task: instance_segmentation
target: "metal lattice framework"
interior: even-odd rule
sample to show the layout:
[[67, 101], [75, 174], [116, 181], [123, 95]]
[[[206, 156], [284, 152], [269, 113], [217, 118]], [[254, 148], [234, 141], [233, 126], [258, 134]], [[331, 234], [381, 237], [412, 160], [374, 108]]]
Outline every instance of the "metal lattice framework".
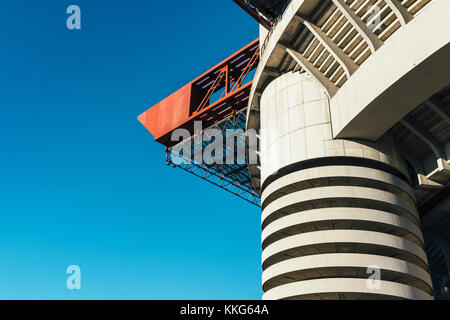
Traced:
[[[201, 178], [255, 205], [260, 206], [260, 198], [253, 186], [250, 177], [247, 167], [247, 160], [245, 157], [245, 139], [246, 107], [235, 114], [225, 119], [195, 135], [187, 140], [181, 142], [175, 146], [167, 149], [167, 159], [168, 165], [180, 168]], [[219, 130], [225, 142], [231, 133], [239, 133], [231, 138], [238, 142], [233, 145], [234, 151], [224, 142], [222, 153], [223, 159], [222, 164], [216, 163], [209, 165], [202, 161], [195, 161], [196, 156], [200, 153], [202, 154], [207, 147], [215, 143], [215, 140], [203, 141], [203, 137], [211, 130]], [[188, 145], [191, 149], [191, 155], [189, 159], [180, 152], [181, 145]], [[232, 164], [226, 164], [227, 158], [232, 153], [233, 155]]]
[[[141, 115], [139, 119], [154, 136], [157, 141], [166, 147], [168, 163], [187, 171], [222, 188], [255, 205], [259, 205], [259, 196], [254, 189], [249, 174], [245, 157], [246, 143], [245, 139], [237, 139], [236, 150], [231, 150], [225, 145], [223, 151], [224, 159], [228, 159], [232, 151], [236, 157], [230, 162], [226, 161], [222, 164], [209, 165], [201, 161], [187, 161], [178, 165], [183, 155], [174, 152], [180, 144], [178, 140], [172, 138], [173, 133], [179, 130], [189, 133], [190, 138], [180, 143], [191, 143], [194, 149], [196, 139], [201, 139], [207, 130], [216, 129], [223, 133], [225, 141], [228, 130], [240, 130], [244, 134], [246, 127], [246, 113], [250, 91], [252, 85], [251, 72], [256, 69], [259, 62], [260, 52], [259, 39], [257, 39], [232, 55]], [[202, 153], [212, 142], [203, 142], [198, 149], [192, 150], [191, 154], [195, 157], [195, 152]], [[201, 123], [201, 128], [208, 128], [204, 130], [196, 128], [196, 123]]]

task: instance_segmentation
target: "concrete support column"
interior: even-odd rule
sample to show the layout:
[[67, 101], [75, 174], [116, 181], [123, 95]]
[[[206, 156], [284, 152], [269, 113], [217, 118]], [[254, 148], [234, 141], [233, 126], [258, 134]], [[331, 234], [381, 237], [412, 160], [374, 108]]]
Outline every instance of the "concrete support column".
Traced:
[[[362, 299], [369, 298], [432, 299], [432, 288], [419, 220], [414, 195], [409, 183], [408, 173], [389, 136], [384, 136], [376, 143], [361, 141], [333, 140], [328, 97], [320, 85], [307, 74], [287, 73], [274, 80], [265, 89], [261, 97], [261, 147], [262, 219], [262, 258], [264, 299]], [[368, 284], [369, 272], [375, 269], [380, 269], [381, 280], [374, 286]]]

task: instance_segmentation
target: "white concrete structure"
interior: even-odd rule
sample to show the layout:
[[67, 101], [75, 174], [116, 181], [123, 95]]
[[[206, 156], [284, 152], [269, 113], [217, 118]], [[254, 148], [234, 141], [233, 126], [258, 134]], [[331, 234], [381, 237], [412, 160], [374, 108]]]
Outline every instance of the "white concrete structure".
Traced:
[[[449, 184], [450, 125], [446, 98], [450, 92], [450, 0], [292, 0], [278, 23], [265, 38], [260, 64], [256, 72], [249, 103], [247, 128], [260, 130], [259, 165], [249, 166], [255, 188], [260, 191], [262, 203], [262, 258], [264, 299], [432, 299], [434, 294], [418, 208]], [[368, 285], [368, 267], [377, 266], [381, 272], [380, 286], [375, 289]], [[420, 117], [429, 109], [433, 110], [433, 117]], [[418, 144], [413, 150], [409, 144]]]

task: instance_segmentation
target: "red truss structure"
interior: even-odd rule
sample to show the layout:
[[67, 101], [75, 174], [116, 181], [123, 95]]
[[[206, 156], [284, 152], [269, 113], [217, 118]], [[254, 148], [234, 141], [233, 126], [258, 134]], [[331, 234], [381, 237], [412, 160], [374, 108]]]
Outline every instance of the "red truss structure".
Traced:
[[244, 83], [250, 72], [256, 68], [259, 62], [259, 38], [252, 42], [231, 56], [168, 97], [138, 117], [139, 121], [152, 133], [158, 142], [169, 148], [178, 143], [177, 141], [171, 141], [171, 133], [177, 129], [186, 129], [194, 135], [194, 121], [202, 121], [202, 128], [207, 128], [247, 107], [252, 81]]
[[[177, 129], [187, 129], [192, 136], [188, 141], [193, 146], [198, 139], [199, 135], [209, 128], [221, 132], [225, 141], [228, 130], [236, 130], [245, 131], [246, 121], [246, 113], [252, 82], [247, 79], [259, 63], [260, 53], [259, 39], [257, 39], [162, 101], [138, 117], [139, 121], [154, 135], [156, 140], [166, 147], [166, 156], [167, 164], [180, 168], [217, 186], [253, 204], [260, 206], [260, 198], [253, 186], [247, 166], [247, 161], [230, 164], [217, 163], [211, 164], [196, 161], [184, 163], [176, 160], [183, 159], [184, 155], [177, 153], [177, 146], [185, 142], [171, 141], [172, 133]], [[222, 153], [225, 160], [229, 154], [238, 155], [224, 143]], [[245, 140], [238, 139], [237, 150], [245, 150]], [[195, 121], [201, 121], [203, 132], [195, 132]], [[199, 152], [203, 152], [211, 142], [202, 141]], [[192, 154], [196, 152], [194, 147]]]

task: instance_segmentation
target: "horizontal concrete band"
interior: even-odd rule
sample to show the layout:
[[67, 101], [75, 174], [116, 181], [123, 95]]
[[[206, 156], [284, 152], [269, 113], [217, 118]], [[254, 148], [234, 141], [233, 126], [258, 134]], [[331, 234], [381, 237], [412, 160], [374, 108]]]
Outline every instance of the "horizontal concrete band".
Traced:
[[301, 212], [288, 215], [277, 220], [268, 225], [262, 232], [262, 241], [263, 249], [272, 243], [283, 238], [296, 234], [306, 233], [302, 230], [310, 230], [316, 228], [319, 224], [323, 229], [327, 227], [319, 222], [329, 222], [335, 229], [339, 229], [339, 221], [351, 221], [354, 229], [358, 228], [358, 222], [362, 222], [366, 224], [363, 230], [369, 231], [386, 232], [394, 234], [395, 230], [399, 229], [395, 235], [400, 234], [408, 235], [407, 239], [423, 246], [423, 236], [421, 230], [417, 225], [406, 219], [397, 215], [378, 210], [359, 208], [321, 208]]
[[[425, 269], [429, 268], [428, 267], [427, 257], [423, 249], [411, 241], [395, 236], [378, 232], [351, 230], [329, 230], [325, 231], [320, 231], [312, 232], [291, 236], [280, 240], [270, 245], [262, 251], [262, 261], [263, 269], [266, 269], [272, 265], [286, 259], [293, 258], [294, 254], [297, 257], [301, 255], [299, 251], [302, 247], [306, 248], [310, 246], [318, 247], [320, 245], [324, 246], [350, 244], [356, 245], [352, 252], [359, 253], [372, 253], [374, 248], [378, 247], [388, 251], [394, 251], [396, 256], [413, 263]], [[365, 252], [358, 252], [357, 246], [364, 247]], [[312, 255], [317, 253], [303, 254], [304, 255]]]
[[303, 189], [313, 188], [321, 184], [325, 185], [331, 182], [336, 186], [336, 181], [344, 180], [339, 183], [346, 183], [350, 186], [367, 186], [383, 190], [402, 195], [408, 200], [414, 203], [415, 199], [414, 192], [408, 183], [396, 176], [390, 173], [376, 169], [357, 166], [325, 166], [321, 167], [311, 168], [291, 173], [281, 177], [270, 184], [264, 191], [261, 198], [263, 205], [263, 209], [269, 204], [284, 195]]
[[433, 300], [432, 296], [421, 290], [407, 285], [380, 280], [380, 289], [370, 289], [367, 284], [367, 280], [363, 279], [345, 278], [334, 278], [332, 279], [319, 279], [297, 282], [284, 285], [274, 288], [266, 292], [263, 296], [263, 300], [277, 300], [293, 298], [301, 298], [301, 296], [316, 294], [337, 293], [352, 293], [384, 296], [396, 299], [427, 300]]
[[371, 168], [390, 173], [396, 176], [406, 182], [408, 182], [407, 176], [398, 169], [389, 163], [381, 162], [380, 159], [374, 159], [352, 156], [346, 156], [342, 155], [340, 156], [332, 156], [309, 159], [291, 164], [285, 167], [278, 169], [277, 172], [268, 177], [263, 183], [261, 189], [263, 193], [267, 187], [275, 181], [286, 175], [311, 168], [331, 166], [352, 166], [366, 168]]
[[[432, 292], [432, 284], [430, 276], [426, 271], [409, 262], [389, 257], [379, 256], [368, 254], [340, 253], [328, 254], [316, 255], [294, 258], [283, 261], [271, 266], [264, 271], [262, 277], [263, 289], [269, 281], [279, 278], [282, 278], [290, 273], [306, 278], [309, 276], [315, 276], [319, 278], [334, 278], [339, 276], [329, 271], [329, 273], [320, 272], [314, 273], [314, 270], [329, 268], [345, 268], [364, 269], [363, 276], [366, 280], [371, 275], [367, 273], [367, 268], [377, 266], [381, 271], [381, 280], [387, 280], [395, 282], [400, 282], [391, 279], [387, 279], [385, 275], [387, 271], [400, 274], [394, 277], [411, 282], [415, 281], [418, 282], [422, 289], [430, 293]], [[291, 274], [285, 283], [293, 282]]]
[[[272, 222], [282, 217], [295, 212], [303, 211], [317, 207], [334, 207], [336, 206], [370, 208], [377, 209], [384, 211], [388, 211], [403, 216], [416, 223], [419, 224], [419, 215], [415, 206], [401, 196], [377, 189], [362, 187], [338, 186], [329, 186], [320, 188], [308, 189], [296, 192], [286, 195], [274, 201], [263, 210], [262, 217], [262, 227], [264, 228]], [[339, 205], [327, 205], [326, 200], [334, 202], [342, 200], [343, 204]]]

